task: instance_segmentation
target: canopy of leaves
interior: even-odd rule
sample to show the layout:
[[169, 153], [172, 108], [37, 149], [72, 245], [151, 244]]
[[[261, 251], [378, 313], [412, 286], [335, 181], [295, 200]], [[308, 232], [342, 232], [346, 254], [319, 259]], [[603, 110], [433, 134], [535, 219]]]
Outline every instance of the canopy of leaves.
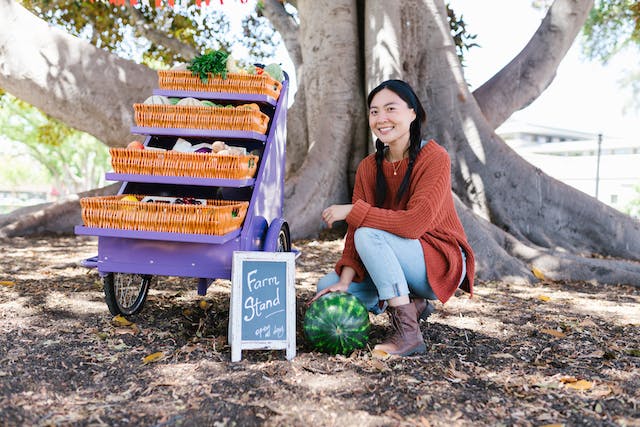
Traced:
[[[35, 108], [6, 93], [0, 96], [0, 133], [8, 140], [21, 143], [29, 155], [46, 169], [58, 191], [62, 194], [73, 194], [95, 188], [104, 184], [104, 174], [109, 165], [108, 150], [102, 143], [89, 135], [70, 128], [62, 123], [47, 116]], [[14, 175], [19, 178], [20, 174]]]
[[640, 47], [640, 2], [633, 0], [598, 0], [592, 10], [584, 28], [585, 41], [583, 46], [585, 54], [592, 59], [599, 59], [605, 63], [613, 56], [627, 46]]
[[236, 34], [232, 29], [231, 21], [222, 8], [177, 5], [173, 7], [156, 8], [140, 2], [136, 5], [114, 6], [106, 0], [96, 0], [92, 2], [79, 2], [75, 0], [20, 0], [22, 5], [44, 20], [76, 36], [86, 39], [96, 46], [156, 68], [190, 60], [194, 55], [210, 50], [222, 50], [230, 53], [235, 47], [242, 47], [254, 62], [273, 56], [275, 52], [274, 36], [275, 32], [267, 19], [260, 17], [258, 11], [252, 11], [243, 18], [242, 27], [242, 34]]

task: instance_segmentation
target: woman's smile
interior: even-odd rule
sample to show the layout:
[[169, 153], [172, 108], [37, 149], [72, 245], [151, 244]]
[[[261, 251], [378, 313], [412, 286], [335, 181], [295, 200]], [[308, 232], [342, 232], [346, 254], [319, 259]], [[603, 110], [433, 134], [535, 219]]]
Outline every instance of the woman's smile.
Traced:
[[410, 126], [416, 116], [415, 111], [407, 105], [407, 103], [394, 92], [387, 89], [383, 89], [374, 96], [371, 102], [369, 112], [369, 124], [371, 129], [377, 138], [390, 147], [394, 151], [398, 151], [401, 155], [409, 144]]

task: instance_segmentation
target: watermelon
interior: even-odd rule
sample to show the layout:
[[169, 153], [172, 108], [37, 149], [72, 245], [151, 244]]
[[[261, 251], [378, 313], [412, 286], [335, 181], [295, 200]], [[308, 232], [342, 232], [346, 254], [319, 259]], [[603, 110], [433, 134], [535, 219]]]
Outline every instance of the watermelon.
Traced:
[[327, 353], [348, 355], [356, 349], [366, 347], [370, 330], [370, 324], [368, 312], [363, 303], [356, 297], [345, 292], [332, 292], [322, 296], [311, 304], [305, 314], [303, 329], [308, 343], [316, 350]]

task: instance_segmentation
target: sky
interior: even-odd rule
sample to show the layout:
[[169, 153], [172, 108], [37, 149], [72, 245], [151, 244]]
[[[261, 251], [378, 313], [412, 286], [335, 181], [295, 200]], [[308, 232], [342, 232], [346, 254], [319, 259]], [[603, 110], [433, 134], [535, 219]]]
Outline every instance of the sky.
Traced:
[[[635, 138], [640, 134], [640, 111], [623, 112], [625, 105], [631, 96], [630, 92], [620, 88], [617, 82], [624, 77], [625, 71], [638, 66], [637, 58], [630, 54], [614, 59], [606, 67], [598, 62], [581, 59], [579, 38], [578, 37], [562, 62], [554, 80], [541, 96], [526, 108], [514, 114], [510, 119], [525, 123], [596, 134], [601, 133], [606, 137]], [[465, 56], [465, 76], [472, 90], [479, 86], [509, 62], [524, 47], [539, 25], [545, 12], [531, 8], [531, 0], [450, 0], [451, 7], [464, 18], [469, 33], [478, 35], [475, 41], [481, 46], [472, 48]]]

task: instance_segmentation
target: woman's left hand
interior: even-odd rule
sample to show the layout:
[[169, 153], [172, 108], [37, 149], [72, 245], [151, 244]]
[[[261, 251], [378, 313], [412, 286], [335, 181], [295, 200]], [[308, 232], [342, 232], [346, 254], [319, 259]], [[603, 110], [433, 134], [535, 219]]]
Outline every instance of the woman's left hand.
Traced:
[[308, 306], [310, 305], [316, 300], [322, 296], [328, 293], [335, 292], [347, 292], [347, 291], [349, 287], [349, 283], [346, 283], [338, 282], [324, 289], [316, 294], [307, 304]]
[[353, 207], [352, 203], [347, 205], [332, 205], [325, 209], [322, 214], [322, 220], [326, 223], [330, 229], [333, 223], [337, 221], [345, 220], [348, 215]]

